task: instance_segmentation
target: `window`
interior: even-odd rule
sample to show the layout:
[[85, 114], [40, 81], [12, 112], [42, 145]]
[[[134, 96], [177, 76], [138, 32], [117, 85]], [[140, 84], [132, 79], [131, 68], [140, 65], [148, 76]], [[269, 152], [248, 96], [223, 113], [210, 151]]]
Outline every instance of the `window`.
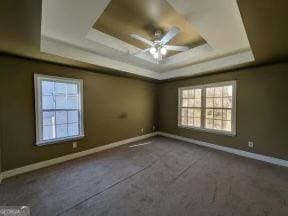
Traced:
[[210, 129], [220, 130], [227, 131], [231, 131], [232, 129], [232, 123], [231, 125], [232, 119], [232, 96], [233, 88], [232, 84], [227, 86], [212, 87], [206, 88], [206, 97], [205, 95], [206, 100], [205, 113], [206, 111], [205, 120], [205, 128]]
[[236, 133], [236, 81], [230, 81], [228, 82], [216, 83], [198, 86], [187, 87], [179, 88], [179, 112], [178, 126], [192, 128], [208, 131], [218, 132], [231, 135], [235, 135]]
[[82, 137], [84, 136], [83, 125], [83, 108], [82, 101], [83, 95], [82, 84], [82, 80], [50, 76], [35, 74], [34, 78], [35, 80], [35, 94], [36, 116], [36, 144], [39, 145], [53, 143], [60, 141]]
[[182, 91], [181, 108], [181, 125], [185, 126], [189, 126], [200, 127], [201, 125], [201, 89], [196, 88], [192, 88], [190, 89], [186, 89]]

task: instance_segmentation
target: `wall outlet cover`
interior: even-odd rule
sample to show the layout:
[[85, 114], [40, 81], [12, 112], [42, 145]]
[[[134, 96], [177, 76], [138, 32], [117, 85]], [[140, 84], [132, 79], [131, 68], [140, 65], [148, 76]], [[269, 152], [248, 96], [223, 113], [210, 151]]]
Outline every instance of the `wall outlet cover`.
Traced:
[[249, 140], [248, 145], [249, 148], [253, 148], [254, 146], [254, 144], [251, 140], [250, 142]]

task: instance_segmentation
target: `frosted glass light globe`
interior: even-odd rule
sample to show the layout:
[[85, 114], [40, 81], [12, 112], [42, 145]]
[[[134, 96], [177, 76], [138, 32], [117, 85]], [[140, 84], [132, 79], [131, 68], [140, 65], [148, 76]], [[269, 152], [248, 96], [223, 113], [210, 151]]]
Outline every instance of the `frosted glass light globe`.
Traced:
[[160, 52], [162, 55], [166, 55], [167, 53], [167, 49], [164, 47], [163, 46], [160, 50]]
[[156, 52], [157, 51], [155, 47], [151, 47], [150, 50], [149, 50], [152, 55], [154, 55]]

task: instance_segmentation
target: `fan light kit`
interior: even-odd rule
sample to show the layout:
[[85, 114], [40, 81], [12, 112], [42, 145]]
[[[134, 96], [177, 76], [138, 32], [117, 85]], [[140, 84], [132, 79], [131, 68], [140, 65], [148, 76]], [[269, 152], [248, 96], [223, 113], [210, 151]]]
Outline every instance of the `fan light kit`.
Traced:
[[133, 34], [129, 35], [133, 38], [138, 40], [150, 46], [149, 48], [137, 52], [133, 54], [136, 55], [140, 53], [144, 53], [149, 52], [156, 61], [158, 64], [161, 60], [162, 62], [163, 56], [167, 55], [168, 50], [171, 50], [180, 52], [189, 50], [189, 47], [185, 46], [181, 46], [167, 45], [168, 42], [173, 39], [176, 35], [180, 33], [180, 29], [177, 27], [172, 27], [168, 33], [167, 33], [162, 37], [161, 38], [162, 35], [160, 31], [156, 31], [155, 34], [155, 40], [151, 41], [144, 38], [140, 36], [135, 34]]
[[149, 51], [151, 55], [152, 55], [154, 59], [159, 60], [161, 60], [163, 56], [165, 56], [167, 53], [167, 48], [161, 44], [161, 41], [157, 41], [157, 40], [153, 42], [154, 44], [150, 49], [149, 47]]

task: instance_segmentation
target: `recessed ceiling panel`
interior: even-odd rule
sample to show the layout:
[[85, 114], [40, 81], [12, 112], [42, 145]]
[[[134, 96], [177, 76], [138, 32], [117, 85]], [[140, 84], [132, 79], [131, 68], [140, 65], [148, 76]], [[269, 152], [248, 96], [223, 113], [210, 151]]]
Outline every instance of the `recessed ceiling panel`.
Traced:
[[160, 30], [164, 36], [173, 26], [179, 27], [182, 31], [168, 43], [172, 45], [183, 45], [188, 46], [191, 48], [206, 43], [205, 41], [191, 24], [180, 14], [165, 0], [112, 0], [102, 14], [97, 20], [93, 27], [93, 28], [142, 49], [147, 48], [147, 45], [130, 37], [130, 34], [136, 34], [153, 41], [155, 31]]

